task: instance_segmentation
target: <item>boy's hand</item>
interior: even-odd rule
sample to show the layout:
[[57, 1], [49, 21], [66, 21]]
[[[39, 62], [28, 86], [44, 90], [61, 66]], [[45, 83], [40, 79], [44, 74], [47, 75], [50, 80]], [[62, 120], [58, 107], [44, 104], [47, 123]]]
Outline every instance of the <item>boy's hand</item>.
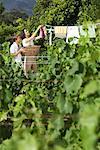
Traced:
[[22, 47], [19, 51], [20, 53], [22, 53], [20, 52], [25, 53], [25, 49], [23, 48]]

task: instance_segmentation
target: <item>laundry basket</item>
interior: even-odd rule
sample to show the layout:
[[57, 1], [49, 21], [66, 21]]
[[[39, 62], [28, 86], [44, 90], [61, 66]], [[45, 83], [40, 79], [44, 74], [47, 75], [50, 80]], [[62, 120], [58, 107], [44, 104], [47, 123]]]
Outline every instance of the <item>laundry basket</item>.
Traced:
[[33, 70], [35, 73], [37, 69], [36, 58], [38, 57], [36, 57], [39, 53], [40, 47], [42, 46], [36, 45], [35, 45], [31, 47], [24, 48], [24, 72], [27, 77], [27, 73], [31, 70]]

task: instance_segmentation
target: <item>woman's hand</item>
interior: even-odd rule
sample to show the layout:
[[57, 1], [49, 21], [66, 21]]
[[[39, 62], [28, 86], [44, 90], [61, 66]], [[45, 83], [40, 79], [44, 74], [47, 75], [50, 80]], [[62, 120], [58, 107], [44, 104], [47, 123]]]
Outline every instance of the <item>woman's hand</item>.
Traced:
[[39, 25], [35, 32], [33, 33], [31, 37], [34, 38], [40, 29], [43, 25]]
[[39, 25], [38, 28], [39, 29], [44, 25]]

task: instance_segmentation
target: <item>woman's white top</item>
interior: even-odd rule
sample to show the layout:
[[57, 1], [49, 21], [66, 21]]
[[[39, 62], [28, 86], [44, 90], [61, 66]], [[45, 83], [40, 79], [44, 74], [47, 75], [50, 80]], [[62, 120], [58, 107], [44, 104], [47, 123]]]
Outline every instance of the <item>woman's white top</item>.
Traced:
[[23, 46], [24, 47], [34, 46], [33, 40], [34, 39], [30, 40], [26, 38], [25, 39], [24, 38], [22, 42]]

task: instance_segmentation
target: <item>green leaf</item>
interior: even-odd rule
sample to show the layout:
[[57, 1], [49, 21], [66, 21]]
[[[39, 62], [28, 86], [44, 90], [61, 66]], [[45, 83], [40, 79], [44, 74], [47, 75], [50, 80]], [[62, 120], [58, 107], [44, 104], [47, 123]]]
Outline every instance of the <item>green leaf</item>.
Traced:
[[72, 94], [76, 94], [80, 88], [82, 84], [82, 79], [80, 75], [75, 75], [74, 77], [66, 76], [64, 83], [64, 86], [66, 91], [68, 95], [74, 93]]
[[14, 113], [15, 118], [16, 117], [20, 111], [21, 113], [24, 106], [25, 99], [25, 95], [22, 94], [18, 96], [12, 101], [17, 102], [16, 106], [14, 106], [14, 111], [13, 109]]
[[73, 63], [72, 68], [68, 71], [68, 75], [72, 75], [77, 71], [78, 71], [79, 64], [77, 63], [79, 62], [73, 61]]
[[95, 103], [98, 108], [100, 109], [100, 97], [99, 97], [95, 99]]
[[64, 111], [65, 100], [64, 96], [60, 93], [59, 93], [56, 98], [57, 104], [58, 110], [59, 108], [60, 113], [63, 113]]
[[64, 126], [64, 122], [63, 118], [59, 115], [60, 116], [57, 116], [53, 122], [54, 128], [56, 128], [56, 130], [59, 130], [63, 128]]
[[7, 118], [7, 113], [9, 112], [5, 111], [7, 112], [2, 111], [1, 113], [0, 111], [0, 121], [6, 120]]
[[10, 102], [13, 97], [12, 92], [10, 90], [6, 89], [5, 90], [5, 96], [4, 97], [6, 102]]
[[80, 111], [80, 118], [81, 130], [80, 134], [81, 132], [81, 138], [83, 142], [82, 143], [85, 150], [90, 150], [88, 149], [94, 150], [95, 148], [96, 136], [95, 131], [98, 124], [99, 114], [99, 109], [95, 106], [97, 105], [91, 104], [87, 104], [89, 105], [85, 105], [83, 109], [83, 110]]
[[71, 114], [73, 110], [73, 106], [71, 102], [70, 103], [66, 97], [66, 101], [64, 107], [65, 108], [63, 108], [65, 113], [68, 114], [68, 113]]
[[82, 98], [84, 98], [91, 94], [93, 94], [100, 89], [99, 84], [100, 86], [100, 83], [98, 81], [94, 80], [90, 81], [89, 82], [89, 83], [85, 85], [83, 92], [80, 96]]
[[0, 90], [2, 90], [2, 86], [0, 84]]

